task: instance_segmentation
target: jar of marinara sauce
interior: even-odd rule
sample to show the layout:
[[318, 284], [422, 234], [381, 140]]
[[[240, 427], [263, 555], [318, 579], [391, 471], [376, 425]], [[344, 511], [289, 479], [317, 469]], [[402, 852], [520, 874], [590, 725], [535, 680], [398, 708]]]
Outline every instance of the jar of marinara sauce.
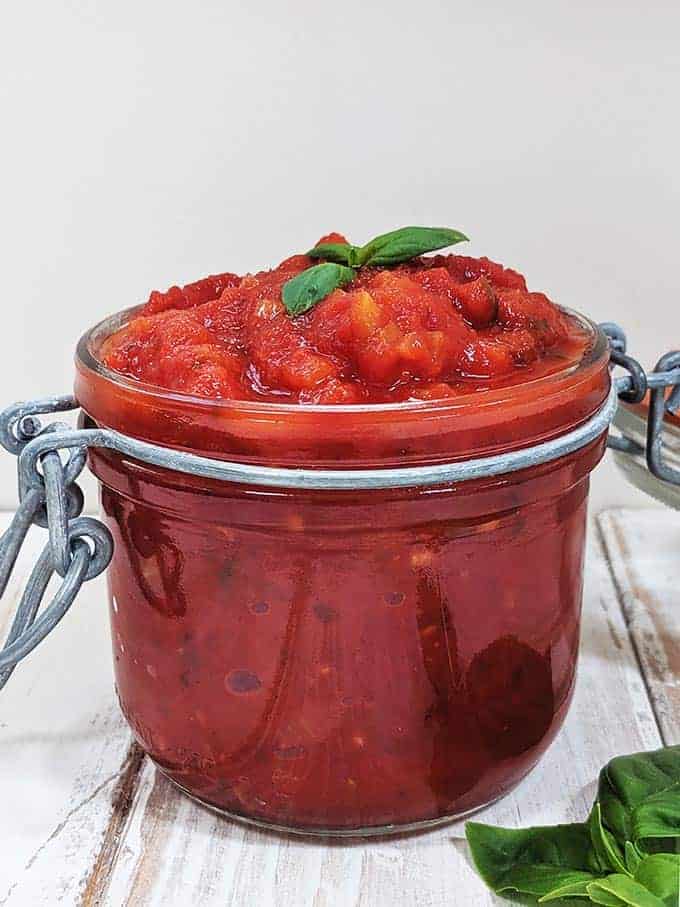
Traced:
[[[575, 450], [511, 471], [446, 478], [446, 468], [546, 445], [575, 431], [601, 409], [610, 391], [608, 341], [590, 321], [527, 291], [522, 277], [483, 260], [440, 255], [407, 268], [375, 273], [334, 294], [297, 320], [282, 311], [273, 277], [213, 280], [215, 302], [187, 290], [153, 295], [147, 307], [122, 313], [87, 332], [78, 346], [76, 392], [86, 422], [157, 446], [242, 464], [244, 481], [225, 481], [161, 468], [112, 450], [92, 448], [89, 455], [116, 550], [108, 573], [117, 692], [123, 712], [140, 744], [164, 774], [191, 796], [228, 815], [280, 829], [309, 833], [364, 834], [423, 827], [469, 813], [508, 792], [536, 763], [563, 723], [573, 690], [578, 646], [589, 475], [604, 452], [606, 429]], [[473, 305], [480, 280], [488, 309], [485, 321]], [[453, 287], [445, 301], [456, 318], [448, 322], [441, 289], [447, 278]], [[283, 265], [284, 277], [302, 268], [296, 257]], [[463, 364], [452, 373], [451, 349]]]

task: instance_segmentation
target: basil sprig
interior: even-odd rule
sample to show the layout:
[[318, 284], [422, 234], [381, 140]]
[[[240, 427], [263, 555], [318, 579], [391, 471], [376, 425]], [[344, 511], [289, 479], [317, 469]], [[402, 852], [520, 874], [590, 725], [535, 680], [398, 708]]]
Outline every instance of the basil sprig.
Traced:
[[337, 288], [345, 285], [355, 278], [358, 269], [365, 266], [388, 266], [401, 263], [423, 254], [453, 245], [468, 239], [463, 233], [447, 228], [409, 226], [378, 236], [362, 247], [341, 243], [321, 243], [306, 253], [313, 259], [322, 259], [324, 263], [313, 266], [285, 283], [282, 289], [282, 300], [289, 314], [298, 315], [307, 311]]
[[509, 899], [521, 899], [522, 903], [580, 903], [574, 898], [582, 898], [591, 903], [624, 907], [676, 907], [680, 901], [680, 745], [652, 752], [620, 757], [611, 761], [600, 773], [597, 799], [586, 823], [514, 830], [494, 827], [473, 822], [466, 823], [466, 832], [476, 870], [493, 891]]
[[409, 226], [377, 236], [364, 246], [359, 247], [348, 244], [336, 243], [324, 243], [315, 247], [308, 252], [309, 257], [340, 263], [355, 268], [366, 266], [387, 266], [401, 263], [423, 254], [450, 246], [469, 239], [462, 232], [447, 228]]
[[292, 315], [298, 315], [308, 311], [311, 307], [331, 293], [335, 289], [352, 281], [357, 274], [354, 270], [339, 264], [327, 262], [319, 264], [307, 269], [285, 283], [282, 289], [282, 300], [288, 312]]

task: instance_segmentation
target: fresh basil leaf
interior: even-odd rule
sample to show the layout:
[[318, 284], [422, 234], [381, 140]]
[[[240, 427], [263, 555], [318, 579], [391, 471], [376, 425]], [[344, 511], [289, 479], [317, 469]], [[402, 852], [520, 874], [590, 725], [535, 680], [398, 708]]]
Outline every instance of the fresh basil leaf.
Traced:
[[588, 896], [587, 886], [597, 878], [591, 873], [583, 871], [557, 868], [549, 864], [520, 864], [510, 870], [503, 879], [501, 887], [494, 889], [495, 893], [513, 899], [519, 896], [524, 904], [536, 904], [559, 901], [571, 903], [571, 898]]
[[599, 871], [608, 873], [612, 872], [632, 875], [627, 869], [622, 849], [612, 834], [602, 824], [600, 804], [596, 800], [588, 820], [588, 825], [594, 854], [596, 858]]
[[601, 806], [603, 825], [613, 833], [620, 845], [624, 846], [626, 840], [635, 840], [633, 830], [633, 813], [647, 798], [667, 790], [680, 782], [680, 744], [655, 751], [614, 758], [601, 772], [597, 798]]
[[640, 862], [633, 878], [660, 899], [666, 907], [676, 907], [680, 902], [680, 854], [659, 853], [647, 856]]
[[642, 859], [642, 855], [635, 845], [630, 841], [626, 841], [625, 846], [625, 858], [626, 864], [629, 874], [634, 875]]
[[582, 887], [597, 877], [588, 870], [588, 860], [591, 844], [588, 826], [582, 823], [516, 830], [494, 827], [469, 821], [466, 825], [466, 834], [475, 867], [486, 884], [497, 894], [511, 892], [538, 899], [566, 887]]
[[435, 228], [411, 226], [403, 228], [378, 236], [359, 249], [358, 265], [385, 266], [401, 263], [428, 252], [444, 248], [468, 240], [467, 236], [458, 231], [447, 228]]
[[598, 888], [593, 884], [590, 888], [588, 894], [589, 900], [593, 903], [607, 907], [626, 907], [626, 902], [619, 897], [602, 888]]
[[588, 887], [588, 894], [593, 903], [606, 905], [610, 907], [666, 907], [664, 902], [643, 885], [626, 875], [613, 874], [593, 882]]
[[[680, 838], [680, 783], [676, 783], [672, 787], [649, 796], [633, 810], [631, 823], [632, 829], [632, 839], [636, 842], [640, 842], [646, 839], [667, 839]], [[674, 849], [670, 840], [663, 846], [663, 850]]]
[[571, 903], [580, 903], [571, 900], [575, 898], [588, 898], [588, 885], [592, 883], [593, 877], [590, 873], [576, 880], [561, 885], [538, 899], [538, 903], [540, 904], [558, 901], [560, 904]]
[[316, 246], [307, 253], [308, 257], [315, 259], [323, 259], [326, 261], [338, 263], [353, 267], [359, 267], [359, 258], [358, 254], [360, 250], [356, 247], [345, 243], [323, 243]]
[[307, 269], [286, 282], [282, 289], [282, 300], [288, 312], [292, 315], [298, 315], [307, 311], [337, 288], [345, 285], [355, 278], [356, 272], [352, 269], [336, 263], [329, 262], [313, 266]]

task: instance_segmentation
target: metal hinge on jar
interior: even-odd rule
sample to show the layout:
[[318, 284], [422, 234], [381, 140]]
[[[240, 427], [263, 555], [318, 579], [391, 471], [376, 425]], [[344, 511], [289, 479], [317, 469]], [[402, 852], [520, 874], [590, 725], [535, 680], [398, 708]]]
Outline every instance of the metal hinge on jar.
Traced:
[[[611, 391], [600, 409], [579, 427], [557, 438], [519, 450], [459, 462], [413, 467], [365, 470], [335, 470], [275, 468], [216, 460], [143, 442], [111, 430], [99, 428], [75, 429], [59, 421], [43, 426], [38, 416], [79, 409], [78, 402], [71, 396], [62, 396], [13, 405], [0, 414], [0, 445], [18, 458], [19, 504], [10, 526], [0, 539], [0, 597], [4, 591], [29, 528], [34, 524], [47, 529], [49, 538], [31, 574], [0, 654], [0, 690], [18, 663], [40, 643], [68, 611], [83, 583], [104, 572], [111, 559], [114, 544], [108, 529], [97, 519], [80, 516], [84, 500], [76, 481], [85, 464], [88, 447], [106, 448], [158, 467], [217, 480], [267, 487], [337, 490], [427, 486], [463, 482], [510, 473], [559, 459], [590, 444], [608, 430], [616, 415], [618, 402], [639, 404], [650, 394], [645, 445], [624, 430], [619, 436], [609, 435], [608, 445], [620, 455], [639, 458], [644, 454], [650, 473], [669, 486], [680, 486], [680, 470], [667, 462], [662, 437], [665, 416], [680, 410], [680, 351], [666, 354], [651, 373], [646, 373], [637, 361], [626, 354], [625, 334], [616, 324], [599, 325], [610, 341], [612, 367], [619, 366], [628, 373], [614, 378]], [[41, 610], [49, 582], [56, 572], [63, 580], [48, 606]]]
[[611, 323], [604, 323], [599, 326], [610, 340], [612, 364], [626, 370], [628, 374], [615, 379], [619, 398], [622, 402], [633, 405], [641, 405], [649, 393], [648, 411], [637, 418], [647, 423], [644, 443], [626, 418], [615, 418], [614, 423], [620, 431], [620, 435], [609, 434], [608, 446], [618, 452], [637, 458], [644, 457], [650, 473], [661, 481], [680, 486], [680, 468], [668, 462], [663, 443], [664, 421], [667, 416], [675, 416], [680, 410], [680, 351], [669, 352], [660, 358], [655, 368], [647, 374], [638, 361], [626, 354], [626, 335], [618, 325]]

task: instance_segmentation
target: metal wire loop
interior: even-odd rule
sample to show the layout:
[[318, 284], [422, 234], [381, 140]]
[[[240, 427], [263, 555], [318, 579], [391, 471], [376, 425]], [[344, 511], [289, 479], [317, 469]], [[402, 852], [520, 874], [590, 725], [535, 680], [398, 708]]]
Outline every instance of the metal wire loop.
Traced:
[[0, 444], [10, 453], [18, 455], [25, 444], [38, 434], [41, 429], [41, 423], [39, 415], [71, 410], [78, 407], [75, 399], [70, 395], [62, 395], [32, 401], [16, 403], [4, 410], [0, 416]]
[[[680, 484], [680, 469], [672, 467], [665, 462], [663, 454], [663, 426], [666, 413], [674, 411], [668, 409], [664, 387], [656, 387], [650, 391], [650, 404], [647, 428], [646, 451], [647, 461], [650, 471], [658, 478], [671, 483]], [[664, 355], [659, 361], [654, 371], [658, 373], [667, 372], [680, 367], [680, 350]], [[670, 401], [677, 397], [680, 390], [680, 382], [671, 393]]]
[[[600, 326], [610, 340], [612, 365], [624, 368], [626, 373], [615, 377], [608, 400], [586, 423], [556, 439], [526, 449], [468, 461], [430, 466], [375, 470], [338, 470], [282, 469], [216, 460], [143, 442], [99, 427], [74, 429], [55, 421], [43, 427], [39, 416], [79, 408], [73, 397], [63, 396], [16, 404], [0, 414], [0, 445], [18, 457], [20, 503], [10, 525], [0, 539], [0, 596], [4, 592], [15, 562], [31, 524], [46, 526], [50, 538], [32, 571], [0, 656], [0, 689], [16, 667], [64, 617], [82, 584], [100, 574], [110, 562], [114, 544], [108, 529], [96, 519], [79, 516], [83, 503], [82, 494], [75, 481], [84, 465], [88, 447], [106, 448], [148, 464], [186, 474], [256, 486], [330, 490], [436, 486], [501, 475], [556, 460], [586, 446], [607, 432], [619, 399], [639, 404], [650, 391], [650, 410], [646, 451], [650, 470], [663, 480], [680, 484], [680, 472], [664, 463], [662, 439], [664, 416], [680, 408], [680, 353], [667, 353], [649, 375], [626, 351], [626, 335], [617, 324], [607, 323]], [[632, 438], [609, 435], [609, 445], [621, 451], [638, 456], [642, 449]], [[46, 609], [40, 609], [55, 571], [62, 580]]]
[[68, 542], [73, 560], [75, 553], [83, 542], [88, 546], [88, 565], [84, 580], [89, 581], [100, 574], [109, 566], [113, 553], [113, 539], [109, 530], [103, 523], [93, 517], [80, 517], [71, 521], [68, 527]]
[[[82, 491], [77, 483], [73, 483], [66, 488], [67, 515], [69, 520], [74, 519], [81, 514], [84, 504], [84, 499]], [[48, 524], [47, 505], [45, 500], [47, 491], [46, 486], [43, 492], [43, 499], [44, 501], [38, 510], [33, 520], [34, 524], [41, 528], [48, 529]], [[32, 491], [41, 490], [33, 488]]]
[[617, 403], [617, 389], [614, 385], [600, 409], [581, 425], [557, 438], [530, 447], [475, 459], [422, 466], [374, 469], [323, 469], [270, 467], [213, 459], [140, 441], [109, 429], [80, 429], [39, 436], [25, 446], [19, 458], [20, 485], [25, 489], [41, 487], [42, 477], [38, 469], [39, 460], [54, 448], [83, 447], [106, 448], [148, 464], [190, 475], [254, 486], [335, 491], [347, 490], [430, 486], [463, 482], [503, 475], [556, 460], [586, 446], [607, 431], [615, 412]]
[[669, 414], [674, 415], [680, 411], [680, 383], [673, 390], [666, 401], [666, 409]]
[[602, 331], [609, 339], [610, 347], [613, 351], [625, 353], [627, 348], [627, 339], [624, 330], [617, 324], [613, 322], [603, 322], [598, 325]]
[[[85, 446], [75, 445], [65, 448], [47, 443], [45, 455], [52, 451], [59, 457], [59, 451], [64, 450], [66, 457], [66, 461], [63, 465], [63, 480], [66, 486], [72, 485], [81, 473], [86, 463], [87, 451]], [[41, 429], [36, 436], [23, 442], [18, 453], [19, 458], [25, 449], [36, 440], [52, 434], [59, 434], [73, 429], [68, 424], [61, 422], [55, 422]], [[23, 496], [29, 484], [38, 487], [44, 486], [45, 478], [43, 462], [43, 457], [39, 457], [35, 465], [35, 473], [30, 483], [25, 482], [25, 474], [19, 471], [19, 496]]]
[[632, 404], [636, 404], [643, 401], [648, 391], [647, 375], [641, 365], [634, 358], [616, 350], [612, 350], [610, 357], [613, 363], [626, 369], [630, 376], [632, 383], [631, 389], [619, 392], [619, 399]]
[[39, 489], [33, 489], [21, 500], [10, 525], [0, 539], [0, 597], [3, 595], [26, 535], [34, 521], [35, 514], [42, 505], [42, 495]]
[[71, 606], [83, 583], [100, 574], [109, 564], [113, 551], [113, 542], [109, 531], [98, 520], [83, 517], [73, 521], [68, 528], [70, 561], [62, 581], [49, 606], [38, 616], [39, 610], [54, 571], [51, 546], [46, 545], [30, 576], [4, 646], [0, 652], [0, 690], [5, 685], [17, 664], [31, 652], [51, 631], [63, 617]]
[[[58, 444], [49, 443], [35, 465], [35, 481], [31, 484], [23, 482], [19, 473], [19, 504], [11, 523], [0, 539], [0, 596], [4, 592], [23, 543], [32, 524], [48, 529], [49, 539], [30, 576], [0, 655], [0, 689], [6, 684], [17, 664], [33, 650], [58, 623], [71, 606], [82, 584], [100, 574], [109, 563], [113, 552], [113, 541], [108, 529], [96, 519], [79, 517], [83, 506], [83, 495], [75, 480], [82, 470], [86, 459], [86, 447], [78, 445], [68, 449], [63, 463]], [[39, 438], [57, 438], [59, 433], [70, 429], [66, 423], [54, 422], [43, 427], [39, 415], [62, 412], [78, 407], [72, 396], [61, 396], [13, 405], [0, 414], [0, 444], [18, 457], [26, 447]], [[56, 571], [63, 579], [48, 606], [40, 613], [50, 580]]]
[[90, 555], [90, 548], [85, 541], [77, 541], [73, 558], [66, 575], [47, 609], [38, 617], [38, 612], [52, 574], [51, 553], [49, 545], [45, 547], [31, 575], [18, 610], [7, 642], [0, 654], [0, 689], [4, 686], [16, 665], [32, 651], [51, 631], [68, 611], [84, 581], [88, 570]]

